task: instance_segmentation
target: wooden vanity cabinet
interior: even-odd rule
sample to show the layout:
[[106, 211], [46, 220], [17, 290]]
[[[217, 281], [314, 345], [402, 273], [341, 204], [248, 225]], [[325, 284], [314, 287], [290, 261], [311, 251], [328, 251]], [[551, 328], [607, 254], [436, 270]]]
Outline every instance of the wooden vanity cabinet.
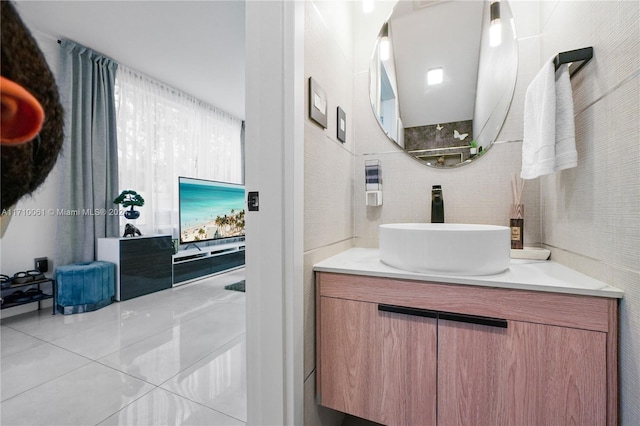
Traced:
[[509, 320], [508, 328], [498, 328], [440, 320], [438, 330], [438, 423], [444, 425], [606, 425], [606, 333]]
[[[597, 297], [413, 281], [320, 272], [316, 274], [318, 399], [321, 405], [380, 423], [391, 425], [464, 425], [497, 424], [511, 425], [572, 424], [590, 425], [617, 424], [617, 300]], [[398, 312], [386, 312], [388, 305]]]
[[319, 382], [322, 386], [322, 404], [330, 408], [383, 424], [404, 424], [408, 425], [435, 424], [436, 417], [437, 339], [437, 319], [379, 311], [376, 304], [357, 301], [323, 297], [321, 301], [322, 319], [320, 323], [320, 333], [323, 341], [320, 356], [327, 368], [322, 368]]

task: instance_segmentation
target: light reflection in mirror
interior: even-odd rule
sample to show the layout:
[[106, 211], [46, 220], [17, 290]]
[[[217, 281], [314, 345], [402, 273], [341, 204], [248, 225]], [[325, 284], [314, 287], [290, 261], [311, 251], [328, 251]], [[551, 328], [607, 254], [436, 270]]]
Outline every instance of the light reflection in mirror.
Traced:
[[[435, 167], [451, 167], [466, 164], [484, 155], [495, 141], [504, 122], [514, 92], [517, 68], [517, 43], [511, 10], [506, 0], [458, 1], [439, 0], [427, 2], [399, 1], [388, 21], [383, 24], [373, 51], [370, 67], [370, 101], [377, 120], [387, 137], [420, 162]], [[439, 68], [442, 73], [440, 84], [430, 84], [428, 72]], [[493, 22], [493, 31], [500, 31], [500, 44], [493, 47], [489, 46]], [[388, 59], [383, 59], [381, 44], [382, 39], [389, 43]]]

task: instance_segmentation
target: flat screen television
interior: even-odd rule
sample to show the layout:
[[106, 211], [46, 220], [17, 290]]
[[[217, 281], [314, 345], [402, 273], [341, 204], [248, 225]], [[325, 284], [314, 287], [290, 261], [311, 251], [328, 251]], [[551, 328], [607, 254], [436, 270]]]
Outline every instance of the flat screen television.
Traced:
[[179, 227], [181, 244], [190, 244], [207, 241], [241, 237], [245, 235], [245, 189], [243, 185], [193, 178], [179, 177]]

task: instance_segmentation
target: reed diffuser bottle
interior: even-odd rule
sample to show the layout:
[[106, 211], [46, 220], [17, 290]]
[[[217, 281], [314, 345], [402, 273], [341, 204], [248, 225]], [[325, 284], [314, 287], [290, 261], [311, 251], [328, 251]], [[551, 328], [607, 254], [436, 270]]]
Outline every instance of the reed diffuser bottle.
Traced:
[[524, 245], [524, 206], [521, 204], [513, 204], [511, 207], [510, 225], [511, 229], [511, 249], [523, 249]]
[[511, 249], [524, 249], [524, 207], [521, 202], [522, 194], [524, 187], [524, 180], [520, 179], [514, 174], [511, 181], [514, 202], [511, 206], [510, 215], [511, 239]]

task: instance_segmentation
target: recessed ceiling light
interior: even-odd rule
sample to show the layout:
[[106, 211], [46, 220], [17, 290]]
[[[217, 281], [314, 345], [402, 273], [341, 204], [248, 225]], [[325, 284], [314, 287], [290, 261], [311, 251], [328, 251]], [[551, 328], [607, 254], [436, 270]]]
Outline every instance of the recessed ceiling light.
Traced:
[[389, 59], [390, 55], [390, 42], [388, 37], [386, 36], [385, 36], [380, 39], [380, 60], [385, 61]]
[[439, 84], [443, 82], [443, 69], [441, 67], [437, 68], [429, 69], [427, 73], [427, 81], [428, 85], [432, 85]]
[[499, 0], [492, 0], [490, 4], [490, 46], [493, 47], [499, 46], [501, 43], [501, 35], [502, 31], [500, 19], [500, 4]]

